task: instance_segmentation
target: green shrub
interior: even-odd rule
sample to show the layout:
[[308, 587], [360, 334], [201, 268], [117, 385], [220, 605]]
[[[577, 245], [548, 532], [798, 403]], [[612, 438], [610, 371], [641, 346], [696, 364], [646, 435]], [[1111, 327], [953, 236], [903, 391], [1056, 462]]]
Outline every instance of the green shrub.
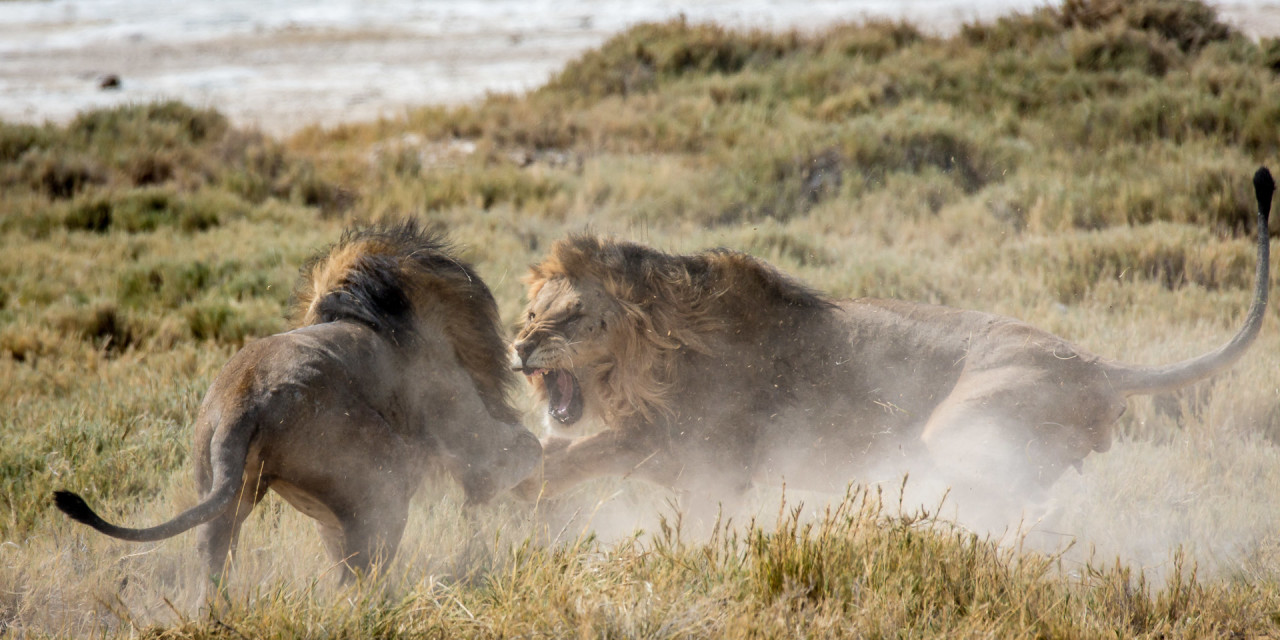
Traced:
[[507, 164], [500, 164], [477, 171], [473, 168], [453, 169], [442, 169], [428, 172], [418, 179], [421, 207], [428, 211], [435, 211], [461, 206], [473, 206], [485, 211], [500, 205], [509, 205], [518, 210], [540, 210], [559, 193], [568, 189], [568, 184], [552, 175], [538, 175]]
[[214, 152], [222, 168], [218, 184], [250, 202], [259, 203], [270, 197], [278, 196], [276, 185], [282, 175], [288, 170], [290, 162], [284, 149], [281, 145], [258, 134], [250, 134], [240, 131], [235, 131], [224, 139]]
[[114, 159], [115, 164], [132, 186], [145, 186], [162, 184], [173, 180], [185, 172], [198, 172], [201, 168], [188, 149], [152, 148], [137, 148], [115, 153]]
[[1260, 45], [1262, 52], [1262, 61], [1266, 68], [1275, 73], [1280, 73], [1280, 38], [1273, 38], [1265, 37], [1260, 40]]
[[184, 193], [169, 187], [151, 187], [121, 191], [109, 191], [90, 193], [74, 199], [68, 203], [63, 214], [63, 224], [68, 230], [97, 232], [118, 231], [130, 233], [150, 232], [162, 227], [172, 227], [187, 232], [201, 232], [217, 226], [224, 220], [242, 217], [248, 212], [245, 204], [233, 195], [207, 190], [190, 193]]
[[1146, 31], [1137, 30], [1117, 23], [1098, 31], [1083, 31], [1074, 33], [1069, 45], [1075, 63], [1079, 68], [1092, 72], [1120, 72], [1134, 70], [1154, 76], [1163, 76], [1180, 61], [1177, 49], [1156, 35]]
[[148, 149], [158, 147], [173, 148], [199, 144], [218, 139], [228, 131], [229, 124], [225, 117], [213, 109], [197, 109], [175, 100], [94, 110], [82, 112], [67, 127], [67, 136], [87, 148], [107, 149], [138, 148]]
[[240, 304], [221, 299], [204, 299], [185, 306], [182, 312], [187, 321], [192, 336], [197, 340], [241, 345], [249, 338], [269, 335], [283, 329], [282, 308], [271, 304], [262, 305]]
[[65, 311], [58, 315], [55, 323], [65, 332], [92, 343], [95, 348], [110, 353], [115, 353], [123, 351], [136, 343], [143, 333], [139, 323], [118, 309], [113, 302], [100, 302], [83, 307]]
[[203, 261], [190, 262], [165, 262], [148, 266], [131, 266], [123, 270], [118, 277], [119, 298], [122, 303], [133, 308], [144, 309], [159, 304], [169, 308], [178, 308], [216, 286], [229, 270], [225, 267], [216, 269]]
[[16, 172], [23, 183], [30, 189], [53, 199], [65, 199], [73, 196], [89, 187], [104, 184], [107, 179], [106, 172], [97, 160], [86, 154], [70, 152], [58, 152], [48, 149], [33, 149], [21, 157], [17, 164]]
[[71, 204], [68, 228], [101, 231], [113, 227], [133, 231], [147, 231], [170, 223], [169, 214], [185, 229], [202, 230], [218, 224], [218, 218], [207, 211], [182, 211], [184, 205], [199, 205], [197, 199], [182, 197], [184, 191], [224, 190], [257, 204], [271, 197], [313, 207], [326, 215], [343, 213], [354, 203], [354, 192], [324, 178], [313, 163], [293, 156], [280, 143], [256, 134], [232, 129], [224, 116], [211, 109], [196, 109], [177, 102], [157, 102], [81, 112], [66, 128], [0, 125], [0, 185], [24, 188], [55, 200], [69, 199], [102, 187], [117, 192], [90, 196]]
[[1050, 10], [1040, 9], [1027, 14], [1016, 12], [1008, 16], [1002, 16], [990, 22], [965, 23], [960, 29], [959, 36], [968, 44], [981, 47], [992, 52], [1015, 50], [1027, 51], [1037, 46], [1043, 41], [1057, 37], [1063, 30], [1062, 20], [1056, 13]]
[[349, 191], [321, 178], [312, 164], [305, 162], [297, 162], [277, 181], [273, 188], [274, 192], [305, 206], [315, 208], [325, 215], [338, 215], [351, 207], [353, 196]]
[[16, 161], [30, 150], [49, 147], [53, 141], [54, 137], [47, 128], [32, 125], [0, 122], [0, 165]]
[[915, 25], [904, 21], [872, 20], [868, 21], [838, 25], [829, 29], [814, 44], [815, 50], [820, 53], [824, 51], [834, 51], [843, 56], [864, 58], [869, 61], [878, 61], [887, 56], [925, 39], [925, 37]]
[[652, 91], [660, 81], [688, 74], [726, 74], [738, 72], [748, 65], [773, 61], [799, 48], [802, 42], [796, 33], [779, 35], [755, 31], [743, 37], [714, 24], [689, 24], [682, 18], [662, 23], [641, 24], [626, 31], [567, 65], [540, 92], [562, 92], [593, 98], [611, 95], [627, 95]]
[[1199, 0], [1065, 0], [1058, 11], [1063, 25], [1091, 30], [1105, 29], [1108, 23], [1117, 23], [1148, 32], [1172, 43], [1181, 51], [1189, 53], [1197, 52], [1209, 43], [1227, 40], [1234, 32], [1218, 18], [1216, 9]]
[[68, 209], [63, 217], [63, 225], [70, 231], [86, 231], [98, 233], [103, 233], [109, 230], [113, 224], [112, 207], [110, 202], [104, 198], [89, 198], [72, 204]]
[[799, 151], [794, 155], [788, 154], [786, 148], [769, 153], [761, 153], [728, 177], [717, 196], [720, 202], [706, 204], [717, 204], [719, 213], [714, 222], [718, 224], [728, 224], [767, 219], [785, 220], [802, 215], [815, 206], [840, 194], [844, 183], [844, 174], [848, 162], [838, 149], [829, 147], [808, 151]]
[[883, 183], [887, 175], [897, 172], [917, 174], [929, 169], [935, 169], [952, 180], [966, 193], [974, 193], [1002, 176], [1013, 161], [1007, 149], [1000, 141], [967, 125], [964, 113], [920, 113], [911, 107], [888, 116], [859, 118], [846, 134], [843, 144], [851, 159], [851, 165], [870, 183]]
[[314, 163], [294, 157], [278, 142], [264, 137], [260, 134], [236, 131], [226, 136], [213, 152], [220, 169], [214, 181], [216, 185], [227, 189], [252, 203], [259, 203], [269, 198], [276, 198], [319, 209], [323, 215], [336, 215], [346, 212], [354, 204], [355, 196], [352, 191], [322, 177]]

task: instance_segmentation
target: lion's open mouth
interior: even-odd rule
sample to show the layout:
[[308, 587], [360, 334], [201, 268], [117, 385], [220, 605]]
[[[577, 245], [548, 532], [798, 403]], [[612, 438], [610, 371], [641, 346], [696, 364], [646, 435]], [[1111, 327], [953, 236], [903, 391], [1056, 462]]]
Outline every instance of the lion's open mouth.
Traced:
[[575, 377], [568, 371], [561, 369], [536, 369], [525, 373], [530, 377], [540, 375], [548, 396], [548, 413], [560, 423], [566, 425], [570, 425], [576, 422], [582, 417], [584, 406], [579, 384]]

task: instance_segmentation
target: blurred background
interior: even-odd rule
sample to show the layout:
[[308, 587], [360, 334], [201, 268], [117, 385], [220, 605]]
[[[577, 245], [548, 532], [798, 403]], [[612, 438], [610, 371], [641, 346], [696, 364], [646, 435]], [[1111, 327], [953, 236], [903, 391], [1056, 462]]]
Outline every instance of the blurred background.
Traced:
[[[807, 31], [871, 17], [908, 20], [922, 29], [946, 35], [965, 23], [1054, 4], [1038, 0], [815, 0], [800, 2], [718, 0], [634, 2], [614, 0], [380, 0], [247, 0], [174, 2], [170, 0], [39, 0], [0, 3], [0, 120], [11, 122], [65, 122], [82, 109], [169, 98], [220, 110], [236, 124], [285, 135], [311, 123], [330, 124], [402, 115], [407, 107], [429, 104], [455, 104], [484, 96], [486, 92], [520, 91], [537, 87], [568, 60], [633, 24], [685, 15], [691, 22], [713, 21], [728, 27]], [[1223, 21], [1252, 36], [1280, 34], [1280, 2], [1261, 0], [1253, 2], [1214, 2]]]

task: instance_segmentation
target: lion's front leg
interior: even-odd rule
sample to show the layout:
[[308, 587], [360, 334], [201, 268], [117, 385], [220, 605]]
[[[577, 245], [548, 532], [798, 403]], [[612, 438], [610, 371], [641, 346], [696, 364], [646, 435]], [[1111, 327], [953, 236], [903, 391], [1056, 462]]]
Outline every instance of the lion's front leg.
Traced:
[[594, 478], [610, 476], [637, 477], [670, 487], [679, 477], [679, 470], [673, 468], [667, 448], [657, 439], [632, 430], [608, 429], [599, 433], [574, 440], [553, 437], [543, 443], [543, 464], [541, 476], [536, 474], [513, 489], [517, 496], [527, 500], [556, 496], [576, 485]]

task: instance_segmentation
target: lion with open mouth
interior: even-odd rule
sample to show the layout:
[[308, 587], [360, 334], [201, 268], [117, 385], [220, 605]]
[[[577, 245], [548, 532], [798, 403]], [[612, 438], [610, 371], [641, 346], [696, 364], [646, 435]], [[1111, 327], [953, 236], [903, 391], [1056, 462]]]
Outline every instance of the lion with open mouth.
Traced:
[[[516, 489], [526, 496], [552, 496], [592, 477], [630, 475], [728, 502], [756, 482], [784, 479], [791, 486], [839, 490], [865, 470], [899, 459], [926, 462], [952, 485], [1003, 495], [1051, 486], [1064, 470], [1111, 446], [1113, 425], [1126, 409], [1126, 397], [1180, 388], [1224, 370], [1244, 354], [1262, 326], [1269, 280], [1267, 223], [1274, 184], [1268, 171], [1260, 169], [1254, 179], [1259, 211], [1256, 280], [1249, 315], [1235, 337], [1215, 351], [1176, 364], [1148, 367], [1110, 361], [1018, 320], [975, 311], [884, 299], [831, 300], [750, 255], [722, 249], [675, 256], [639, 244], [579, 234], [558, 241], [528, 277], [528, 304], [514, 347], [514, 364], [545, 399], [554, 437], [544, 440], [544, 472]], [[580, 423], [597, 424], [596, 432], [573, 439], [562, 436]]]

